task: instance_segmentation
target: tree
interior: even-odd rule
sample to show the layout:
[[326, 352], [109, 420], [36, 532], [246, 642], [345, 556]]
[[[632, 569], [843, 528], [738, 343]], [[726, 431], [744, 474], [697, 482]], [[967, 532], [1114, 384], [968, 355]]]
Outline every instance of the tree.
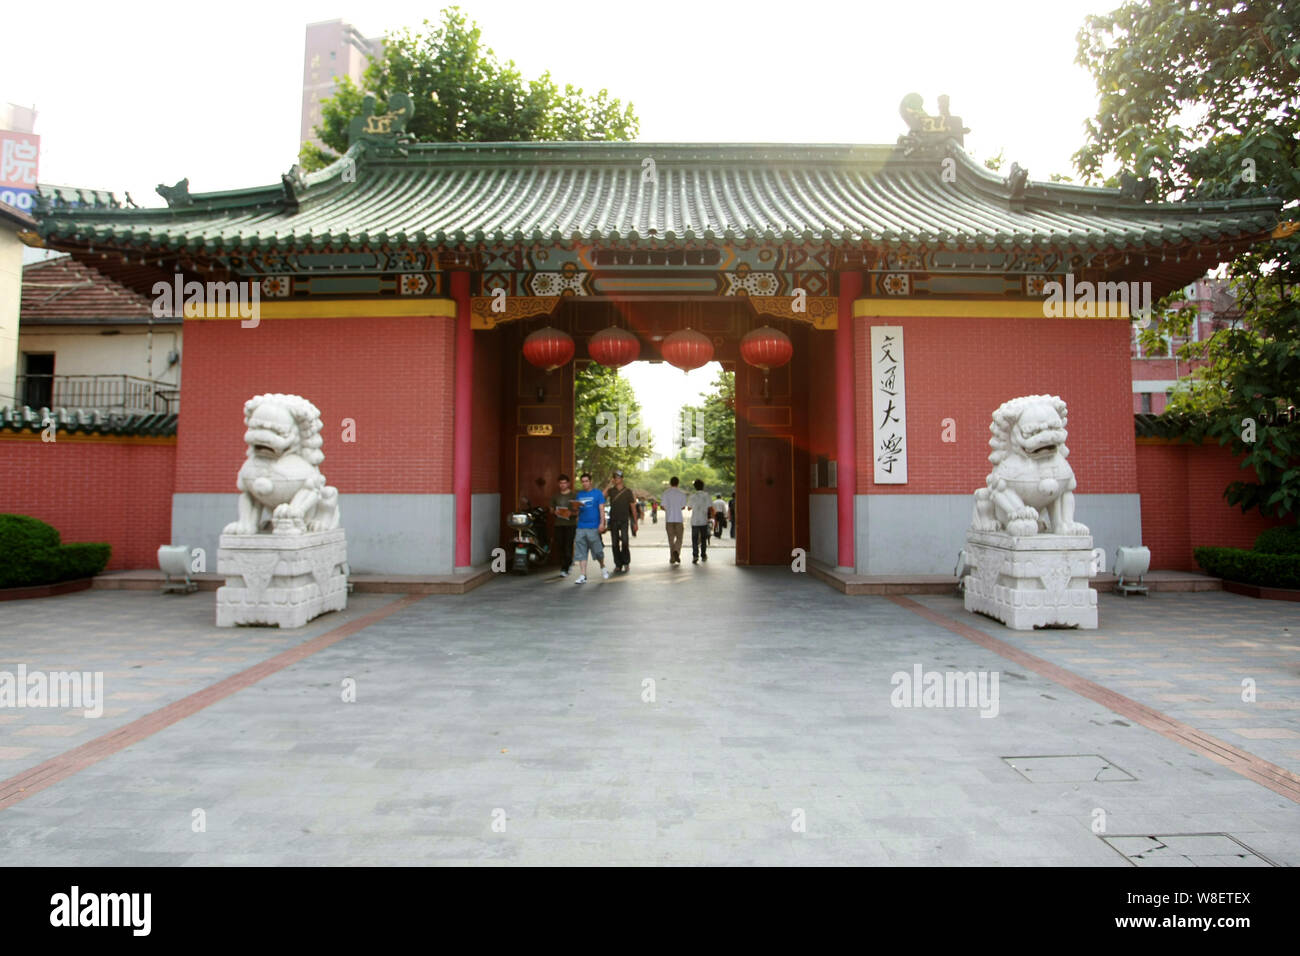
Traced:
[[661, 458], [646, 471], [639, 474], [636, 480], [637, 487], [650, 490], [657, 495], [667, 488], [671, 477], [676, 476], [680, 478], [680, 487], [689, 494], [695, 479], [703, 480], [706, 489], [712, 493], [729, 492], [734, 485], [726, 481], [712, 468], [697, 459], [691, 459], [679, 455], [673, 458]]
[[[631, 104], [624, 105], [603, 89], [591, 97], [568, 83], [561, 92], [548, 73], [526, 82], [512, 60], [502, 64], [482, 42], [480, 28], [455, 7], [444, 9], [438, 25], [425, 20], [422, 33], [404, 29], [386, 34], [382, 59], [372, 59], [365, 72], [361, 88], [346, 76], [341, 79], [336, 93], [321, 103], [322, 124], [314, 131], [329, 148], [340, 154], [348, 148], [348, 125], [352, 118], [361, 114], [366, 91], [376, 96], [376, 112], [382, 112], [391, 93], [409, 93], [416, 108], [406, 128], [417, 142], [477, 142], [604, 139], [631, 140], [640, 127]], [[322, 168], [338, 157], [307, 141], [300, 150], [300, 165], [307, 170]]]
[[700, 406], [689, 405], [683, 407], [683, 442], [692, 437], [703, 438], [703, 461], [717, 472], [718, 476], [723, 482], [734, 485], [736, 479], [735, 426], [735, 374], [721, 368], [712, 384], [713, 392], [699, 394], [704, 400]]
[[[1284, 202], [1283, 218], [1295, 219], [1300, 201], [1300, 6], [1270, 0], [1132, 0], [1110, 14], [1088, 17], [1078, 36], [1078, 61], [1094, 74], [1100, 97], [1097, 117], [1087, 123], [1087, 143], [1074, 155], [1078, 171], [1093, 182], [1101, 178], [1103, 165], [1114, 161], [1153, 182], [1155, 198], [1191, 201], [1273, 196]], [[1179, 357], [1204, 363], [1177, 392], [1168, 415], [1189, 440], [1214, 439], [1241, 454], [1256, 480], [1231, 482], [1224, 494], [1230, 503], [1281, 516], [1300, 512], [1300, 418], [1290, 411], [1300, 397], [1300, 315], [1296, 288], [1300, 231], [1264, 242], [1228, 263], [1227, 272], [1240, 304], [1242, 325], [1217, 331], [1208, 341], [1183, 345]], [[1194, 311], [1164, 309], [1142, 334], [1144, 345], [1155, 347], [1163, 337], [1186, 334]]]
[[650, 456], [653, 443], [649, 428], [641, 424], [641, 409], [631, 385], [618, 375], [617, 370], [591, 362], [575, 372], [575, 456], [579, 471], [590, 471], [596, 487], [602, 487], [615, 469], [630, 471]]

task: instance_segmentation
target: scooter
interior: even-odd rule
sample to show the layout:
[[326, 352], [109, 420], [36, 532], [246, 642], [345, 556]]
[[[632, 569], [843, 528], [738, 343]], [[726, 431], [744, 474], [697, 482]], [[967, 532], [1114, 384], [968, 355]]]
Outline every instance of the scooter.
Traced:
[[550, 557], [550, 544], [546, 521], [546, 510], [540, 507], [536, 507], [523, 512], [513, 513], [509, 516], [508, 524], [514, 531], [512, 542], [513, 555], [512, 572], [526, 575], [534, 568], [544, 565]]

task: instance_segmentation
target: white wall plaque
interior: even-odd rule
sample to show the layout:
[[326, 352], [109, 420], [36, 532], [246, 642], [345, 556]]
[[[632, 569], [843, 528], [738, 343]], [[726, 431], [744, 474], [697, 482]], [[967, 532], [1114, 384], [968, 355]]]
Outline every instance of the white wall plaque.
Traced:
[[879, 484], [905, 484], [907, 480], [907, 447], [904, 374], [903, 329], [897, 326], [872, 326], [871, 331], [870, 367], [868, 373], [872, 386], [873, 441], [874, 481]]

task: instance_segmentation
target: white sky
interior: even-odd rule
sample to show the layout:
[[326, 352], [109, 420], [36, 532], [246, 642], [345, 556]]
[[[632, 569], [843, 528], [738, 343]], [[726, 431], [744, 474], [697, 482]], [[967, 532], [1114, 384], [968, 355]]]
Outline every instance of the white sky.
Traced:
[[[1069, 156], [1083, 143], [1083, 123], [1097, 108], [1092, 79], [1075, 61], [1075, 36], [1086, 15], [1117, 7], [1120, 0], [1003, 0], [997, 4], [928, 0], [899, 3], [876, 0], [621, 0], [575, 5], [544, 4], [533, 0], [462, 0], [460, 6], [482, 29], [484, 40], [502, 60], [513, 59], [527, 79], [549, 70], [559, 85], [570, 82], [591, 93], [603, 87], [637, 108], [642, 141], [892, 143], [905, 129], [897, 108], [906, 92], [919, 92], [932, 113], [942, 92], [969, 129], [966, 148], [980, 160], [999, 151], [1029, 169], [1031, 179], [1047, 180], [1052, 172], [1074, 174]], [[40, 182], [129, 191], [138, 204], [162, 205], [153, 187], [188, 177], [194, 193], [276, 183], [297, 159], [306, 23], [342, 17], [368, 36], [438, 18], [437, 3], [400, 1], [345, 4], [309, 2], [142, 3], [66, 0], [55, 7], [23, 2], [4, 12], [8, 40], [0, 61], [0, 99], [38, 109], [35, 132], [41, 136]], [[670, 367], [641, 365], [629, 371], [662, 453], [669, 453], [673, 413], [713, 380], [713, 365], [686, 377]]]

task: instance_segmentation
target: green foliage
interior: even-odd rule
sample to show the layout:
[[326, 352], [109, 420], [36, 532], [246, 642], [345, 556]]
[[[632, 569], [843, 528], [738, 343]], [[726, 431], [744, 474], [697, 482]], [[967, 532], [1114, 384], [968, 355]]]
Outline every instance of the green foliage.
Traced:
[[1289, 555], [1300, 555], [1300, 525], [1288, 525], [1269, 529], [1261, 533], [1256, 539], [1254, 546], [1254, 551], [1259, 553]]
[[681, 489], [688, 494], [692, 492], [694, 480], [699, 479], [704, 482], [706, 490], [715, 495], [720, 493], [725, 497], [729, 496], [734, 485], [701, 460], [686, 458], [680, 455], [673, 458], [664, 458], [657, 461], [646, 471], [639, 474], [636, 479], [636, 486], [651, 492], [656, 498], [669, 487], [668, 481], [675, 475], [679, 477]]
[[[1131, 0], [1109, 14], [1088, 17], [1078, 36], [1078, 61], [1092, 72], [1099, 92], [1098, 116], [1087, 123], [1087, 143], [1075, 155], [1076, 168], [1092, 182], [1101, 178], [1103, 165], [1113, 161], [1155, 182], [1155, 198], [1194, 201], [1273, 197], [1284, 202], [1283, 218], [1296, 218], [1300, 195], [1300, 5], [1257, 0], [1206, 3], [1201, 0]], [[1168, 414], [1186, 422], [1189, 439], [1213, 438], [1241, 455], [1256, 480], [1232, 482], [1224, 492], [1229, 503], [1279, 516], [1300, 512], [1300, 420], [1285, 412], [1300, 396], [1300, 308], [1295, 300], [1300, 232], [1259, 244], [1230, 263], [1229, 270], [1240, 308], [1240, 322], [1179, 349], [1180, 360], [1206, 362], [1175, 390]], [[1143, 345], [1156, 351], [1165, 337], [1186, 335], [1195, 310], [1158, 309], [1150, 328], [1142, 332]]]
[[[632, 106], [610, 96], [604, 88], [591, 97], [568, 83], [561, 91], [547, 72], [537, 79], [525, 81], [513, 61], [502, 62], [483, 44], [480, 29], [456, 7], [444, 9], [437, 25], [425, 20], [421, 32], [404, 29], [386, 34], [382, 59], [370, 61], [360, 87], [347, 76], [341, 78], [335, 95], [321, 102], [322, 124], [314, 131], [329, 148], [340, 154], [348, 148], [347, 128], [352, 118], [360, 114], [367, 91], [376, 95], [376, 112], [383, 111], [391, 93], [408, 92], [416, 109], [405, 129], [418, 142], [464, 142], [632, 140], [640, 127]], [[304, 144], [298, 161], [305, 170], [320, 169], [338, 157], [309, 144]]]
[[713, 469], [722, 483], [734, 487], [736, 478], [735, 421], [735, 373], [720, 368], [712, 386], [713, 391], [700, 394], [704, 401], [700, 406], [685, 405], [682, 411], [689, 414], [689, 418], [684, 418], [684, 435], [689, 435], [692, 424], [703, 440], [703, 461]]
[[108, 562], [111, 552], [110, 545], [101, 543], [61, 545], [57, 530], [41, 521], [27, 516], [0, 514], [0, 588], [33, 586], [92, 576], [101, 572]]
[[1199, 547], [1194, 549], [1195, 560], [1206, 573], [1231, 581], [1265, 587], [1300, 589], [1300, 555], [1290, 554], [1267, 554], [1233, 548]]
[[653, 443], [650, 428], [640, 424], [642, 418], [641, 409], [632, 386], [613, 369], [590, 362], [575, 372], [575, 456], [578, 472], [591, 471], [595, 487], [605, 487], [613, 470], [621, 469], [629, 473], [652, 454]]

